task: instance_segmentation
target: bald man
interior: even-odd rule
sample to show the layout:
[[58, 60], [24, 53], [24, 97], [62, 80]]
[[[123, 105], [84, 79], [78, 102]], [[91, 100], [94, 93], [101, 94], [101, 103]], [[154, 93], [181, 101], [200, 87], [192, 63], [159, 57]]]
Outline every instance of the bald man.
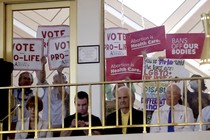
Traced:
[[[185, 110], [185, 106], [179, 104], [178, 101], [180, 100], [181, 96], [181, 90], [177, 85], [173, 84], [171, 85], [169, 85], [166, 90], [166, 104], [161, 107], [160, 107], [159, 111], [160, 115], [160, 124], [164, 124], [171, 123], [170, 121], [169, 123], [169, 111], [172, 110], [172, 115], [170, 116], [174, 115], [174, 123], [184, 123], [186, 118], [187, 120], [187, 122], [190, 123], [194, 122], [194, 119], [193, 114], [191, 109], [187, 107], [187, 115], [186, 117]], [[189, 131], [193, 131], [194, 127], [193, 125], [184, 125], [182, 126], [175, 126], [173, 127], [173, 131], [167, 126], [163, 126], [151, 127], [150, 129], [150, 133], [166, 132], [170, 132]], [[153, 113], [151, 121], [151, 124], [158, 124], [158, 110], [155, 110]], [[174, 109], [171, 109], [172, 108]]]
[[[130, 95], [130, 90], [128, 87], [122, 86], [117, 90], [118, 98], [118, 108], [119, 106], [118, 115], [118, 124], [121, 125], [129, 125], [130, 123], [130, 97], [132, 100], [132, 104], [131, 102], [132, 108], [132, 124], [143, 124], [143, 112], [135, 109], [133, 107], [133, 103], [135, 99], [134, 93], [131, 93], [131, 98]], [[118, 128], [106, 129], [105, 132], [107, 134], [120, 134], [137, 133], [141, 133], [143, 132], [143, 128], [141, 127], [132, 127], [126, 128], [126, 127], [124, 128]], [[116, 111], [107, 116], [106, 121], [106, 126], [116, 126]]]

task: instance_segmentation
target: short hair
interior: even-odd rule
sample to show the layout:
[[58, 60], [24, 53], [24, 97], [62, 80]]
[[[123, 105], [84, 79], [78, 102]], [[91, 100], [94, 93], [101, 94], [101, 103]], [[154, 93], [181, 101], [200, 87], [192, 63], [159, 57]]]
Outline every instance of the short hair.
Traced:
[[[34, 96], [32, 96], [27, 100], [26, 105], [27, 111], [29, 107], [35, 107], [35, 99], [36, 97]], [[43, 107], [43, 103], [40, 97], [37, 97], [38, 102], [38, 110], [39, 112], [42, 111]]]
[[[201, 88], [202, 90], [206, 90], [207, 88], [205, 84], [205, 83], [204, 79], [201, 79]], [[197, 74], [193, 74], [191, 77], [191, 78], [196, 77], [202, 77], [202, 76]]]
[[31, 80], [31, 84], [33, 84], [33, 76], [30, 72], [24, 71], [26, 72], [22, 72], [19, 76], [18, 82], [20, 82], [20, 81], [24, 74], [29, 74], [29, 76]]
[[85, 91], [79, 91], [76, 96], [75, 95], [75, 100], [77, 95], [78, 100], [79, 99], [87, 99], [87, 104], [89, 102], [88, 95]]
[[[118, 88], [117, 93], [122, 90], [127, 90], [128, 92], [129, 97], [130, 95], [130, 88], [126, 86], [122, 86]], [[135, 94], [131, 89], [131, 95], [132, 101], [134, 104], [135, 98]]]
[[169, 84], [166, 89], [167, 92], [168, 89], [172, 89], [172, 86], [174, 90], [175, 88], [179, 93], [181, 96], [181, 90], [179, 86], [175, 84]]
[[[67, 77], [63, 74], [62, 73], [62, 77], [64, 81], [67, 81]], [[56, 76], [61, 76], [59, 74], [55, 74], [53, 77], [53, 81]]]

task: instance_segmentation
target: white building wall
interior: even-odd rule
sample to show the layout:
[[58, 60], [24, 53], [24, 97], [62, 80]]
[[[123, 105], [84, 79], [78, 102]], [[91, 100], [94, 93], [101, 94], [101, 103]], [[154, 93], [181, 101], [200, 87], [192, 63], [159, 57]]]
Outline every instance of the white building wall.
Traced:
[[[78, 0], [77, 7], [78, 5], [78, 46], [89, 45], [100, 45], [102, 40], [101, 33], [102, 32], [101, 27], [102, 23], [101, 10], [102, 5], [101, 4], [101, 0]], [[77, 82], [80, 83], [100, 82], [103, 75], [103, 74], [100, 73], [101, 61], [100, 59], [100, 63], [82, 64], [78, 64], [78, 73], [77, 78], [78, 76]], [[94, 109], [92, 109], [92, 113], [100, 117], [101, 113], [101, 105], [100, 100], [101, 102], [100, 95], [100, 88], [95, 86], [94, 85], [92, 92], [92, 100]], [[79, 90], [84, 90], [88, 92], [88, 88], [87, 86], [85, 87], [80, 87]], [[102, 47], [104, 46], [100, 46], [100, 49], [104, 48]]]

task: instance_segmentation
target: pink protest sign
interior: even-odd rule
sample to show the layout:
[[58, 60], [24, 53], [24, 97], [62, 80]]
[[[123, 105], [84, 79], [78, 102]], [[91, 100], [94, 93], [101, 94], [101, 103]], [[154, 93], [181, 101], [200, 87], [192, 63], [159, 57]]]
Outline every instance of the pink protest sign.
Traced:
[[165, 30], [164, 26], [160, 26], [158, 27], [152, 28], [139, 31], [126, 34], [126, 43], [128, 55], [139, 56], [137, 55], [142, 55], [142, 52], [150, 53], [151, 52], [161, 51], [165, 49], [166, 45], [165, 34]]
[[43, 55], [43, 39], [33, 38], [14, 38], [13, 41], [13, 59], [14, 69], [17, 70], [42, 70], [41, 59]]
[[123, 80], [127, 78], [128, 77], [132, 80], [141, 80], [142, 78], [142, 74], [143, 58], [141, 57], [130, 57], [124, 56], [126, 57], [122, 57], [108, 58], [106, 60], [106, 81], [112, 81]]
[[167, 34], [166, 36], [167, 40], [166, 57], [166, 58], [183, 59], [200, 59], [200, 58], [202, 51], [203, 46], [205, 37], [205, 34], [203, 33], [184, 33], [180, 34]]
[[105, 29], [105, 47], [104, 45], [105, 51], [105, 58], [109, 58], [123, 56], [127, 56], [126, 42], [125, 35], [127, 32], [128, 34], [128, 30], [124, 28], [116, 27], [112, 27], [114, 28], [109, 28]]
[[49, 68], [50, 70], [54, 70], [58, 68], [61, 64], [64, 67], [69, 67], [69, 57], [70, 59], [69, 54], [69, 36], [64, 36], [66, 37], [50, 38], [49, 41], [48, 58], [49, 64]]
[[49, 39], [49, 38], [53, 38], [65, 36], [69, 36], [69, 26], [67, 25], [41, 25], [42, 26], [38, 26], [37, 34], [37, 38], [43, 38], [44, 40], [44, 55], [47, 56], [48, 43]]

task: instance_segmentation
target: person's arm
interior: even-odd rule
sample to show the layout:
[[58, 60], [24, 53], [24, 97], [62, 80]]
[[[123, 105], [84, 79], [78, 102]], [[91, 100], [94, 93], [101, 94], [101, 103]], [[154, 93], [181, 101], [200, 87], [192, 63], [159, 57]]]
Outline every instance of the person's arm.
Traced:
[[64, 81], [63, 80], [63, 73], [62, 72], [64, 68], [63, 65], [60, 65], [57, 69], [57, 73], [58, 73], [60, 80], [61, 78], [62, 83], [66, 82]]
[[42, 66], [42, 70], [40, 71], [36, 71], [36, 75], [39, 82], [44, 83], [46, 80], [46, 74], [45, 65], [47, 62], [46, 58], [44, 55], [41, 60]]
[[[70, 136], [72, 134], [72, 130], [68, 130], [64, 131], [61, 131], [60, 136]], [[69, 125], [70, 128], [75, 127], [75, 119], [73, 119], [70, 126]], [[67, 120], [66, 119], [66, 121], [67, 121]], [[64, 124], [65, 124], [65, 123], [64, 122]], [[66, 127], [65, 126], [65, 128], [66, 128]]]
[[92, 135], [101, 135], [101, 132], [97, 130], [93, 130]]

